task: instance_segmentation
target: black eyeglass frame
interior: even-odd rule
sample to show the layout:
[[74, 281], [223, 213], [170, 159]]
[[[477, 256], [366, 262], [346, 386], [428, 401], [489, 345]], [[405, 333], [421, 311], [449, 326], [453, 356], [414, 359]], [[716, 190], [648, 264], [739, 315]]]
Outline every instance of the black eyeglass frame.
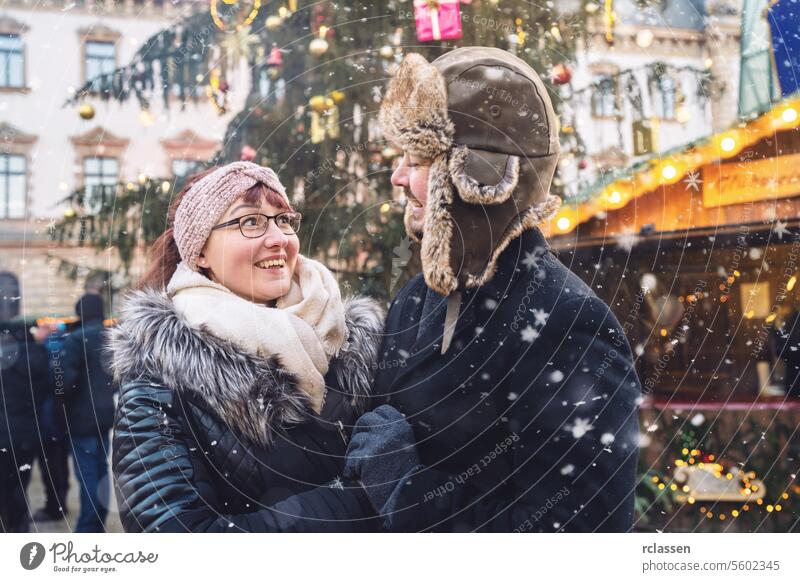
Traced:
[[[291, 233], [283, 233], [289, 235], [297, 235], [302, 221], [302, 215], [300, 212], [292, 211], [286, 211], [273, 216], [260, 213], [251, 213], [214, 226], [211, 231], [231, 226], [235, 224], [239, 226], [240, 233], [246, 238], [259, 238], [268, 232], [270, 220], [274, 221], [280, 231], [280, 226], [277, 225], [277, 218], [287, 214], [297, 216], [298, 220], [298, 227]], [[267, 218], [267, 225], [264, 231], [257, 236], [251, 236], [245, 235], [241, 225], [241, 221], [252, 216], [262, 216]]]

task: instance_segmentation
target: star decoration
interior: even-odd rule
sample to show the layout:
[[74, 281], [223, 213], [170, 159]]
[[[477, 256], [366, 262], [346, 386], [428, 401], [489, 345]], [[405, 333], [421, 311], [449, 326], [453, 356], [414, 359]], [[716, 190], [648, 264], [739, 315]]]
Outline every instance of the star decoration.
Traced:
[[699, 172], [690, 171], [684, 181], [687, 184], [684, 190], [688, 190], [690, 188], [694, 189], [695, 191], [699, 191], [702, 180]]

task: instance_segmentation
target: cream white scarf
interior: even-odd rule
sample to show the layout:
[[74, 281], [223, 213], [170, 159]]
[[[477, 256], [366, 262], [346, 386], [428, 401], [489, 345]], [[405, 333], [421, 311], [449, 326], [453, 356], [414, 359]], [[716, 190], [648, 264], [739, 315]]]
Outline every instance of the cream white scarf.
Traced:
[[249, 353], [265, 357], [277, 356], [281, 366], [297, 378], [301, 389], [308, 395], [311, 406], [317, 413], [321, 412], [325, 394], [324, 376], [328, 369], [329, 362], [347, 338], [343, 304], [337, 283], [330, 271], [319, 262], [298, 255], [295, 270], [289, 292], [278, 300], [274, 308], [241, 298], [222, 285], [212, 281], [181, 262], [167, 286], [167, 292], [177, 310], [184, 316], [191, 327], [207, 331]]

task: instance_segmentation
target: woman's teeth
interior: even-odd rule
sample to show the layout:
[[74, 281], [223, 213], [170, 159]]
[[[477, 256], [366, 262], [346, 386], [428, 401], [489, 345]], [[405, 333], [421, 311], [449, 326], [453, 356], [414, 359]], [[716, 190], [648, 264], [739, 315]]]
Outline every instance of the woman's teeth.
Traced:
[[285, 259], [276, 259], [272, 260], [262, 261], [255, 264], [255, 266], [262, 269], [275, 268], [280, 268], [284, 266], [286, 262]]

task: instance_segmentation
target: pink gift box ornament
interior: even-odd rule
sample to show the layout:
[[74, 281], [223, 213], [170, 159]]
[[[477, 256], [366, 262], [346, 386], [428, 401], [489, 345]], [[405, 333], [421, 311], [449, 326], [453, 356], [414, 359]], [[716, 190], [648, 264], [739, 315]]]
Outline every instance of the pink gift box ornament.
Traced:
[[434, 40], [445, 40], [462, 38], [460, 0], [414, 0], [414, 5], [417, 37], [419, 41], [424, 42]]

